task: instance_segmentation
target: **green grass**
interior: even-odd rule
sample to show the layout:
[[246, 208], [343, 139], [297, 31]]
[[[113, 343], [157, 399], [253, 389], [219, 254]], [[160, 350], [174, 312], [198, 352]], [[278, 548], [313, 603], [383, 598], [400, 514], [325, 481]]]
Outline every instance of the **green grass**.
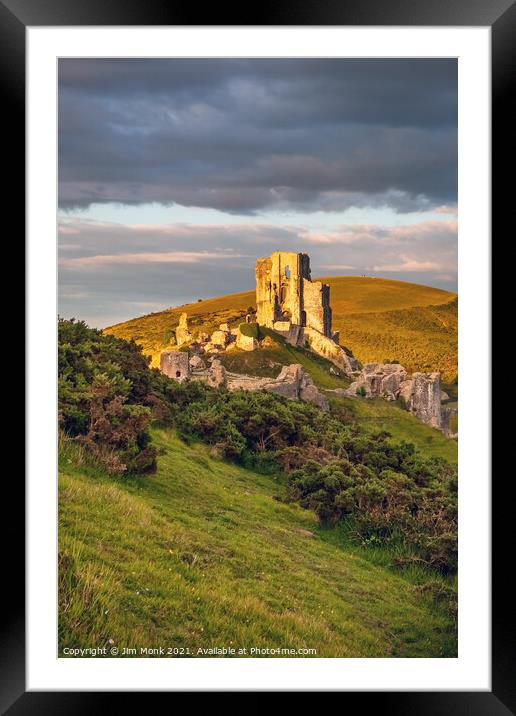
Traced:
[[[273, 331], [261, 326], [254, 337], [262, 339], [268, 336], [274, 344], [269, 347], [255, 351], [244, 351], [236, 350], [220, 354], [218, 357], [229, 372], [274, 378], [278, 376], [283, 366], [295, 363], [301, 364], [310, 375], [318, 387], [325, 389], [348, 387], [351, 381], [345, 376], [335, 375], [339, 370], [328, 360], [306, 349], [289, 345], [283, 338]], [[258, 324], [245, 324], [253, 326]]]
[[352, 419], [366, 429], [374, 432], [385, 430], [390, 432], [395, 443], [404, 440], [414, 444], [425, 456], [430, 457], [434, 456], [443, 458], [452, 464], [457, 464], [458, 454], [458, 446], [456, 441], [446, 437], [439, 431], [421, 422], [412, 415], [397, 402], [390, 402], [380, 399], [366, 399], [341, 397], [335, 398], [329, 392], [330, 402], [344, 406], [351, 414]]
[[282, 482], [211, 458], [205, 445], [184, 445], [172, 431], [153, 429], [153, 438], [163, 450], [157, 474], [142, 478], [111, 478], [84, 463], [81, 450], [66, 443], [60, 457], [59, 496], [59, 540], [60, 584], [59, 647], [111, 646], [122, 647], [169, 646], [188, 649], [197, 657], [197, 649], [215, 646], [275, 648], [316, 648], [318, 657], [422, 657], [457, 656], [454, 620], [442, 603], [423, 590], [437, 580], [422, 569], [395, 571], [384, 552], [352, 545], [343, 530], [325, 530], [318, 527], [313, 513], [273, 499], [282, 493]]
[[[330, 285], [330, 302], [332, 307], [334, 330], [341, 330], [341, 344], [351, 349], [361, 362], [378, 362], [397, 359], [410, 371], [424, 371], [437, 370], [442, 372], [445, 380], [453, 382], [457, 375], [457, 296], [453, 293], [422, 285], [380, 278], [356, 277], [325, 277], [321, 279]], [[205, 300], [140, 317], [105, 329], [105, 331], [127, 339], [134, 338], [152, 358], [152, 365], [159, 365], [159, 353], [167, 344], [173, 329], [177, 326], [181, 312], [187, 312], [192, 330], [214, 331], [220, 323], [227, 322], [233, 327], [241, 323], [249, 307], [255, 304], [254, 290]]]
[[259, 327], [257, 323], [241, 323], [239, 327], [240, 333], [245, 336], [254, 338], [259, 339]]

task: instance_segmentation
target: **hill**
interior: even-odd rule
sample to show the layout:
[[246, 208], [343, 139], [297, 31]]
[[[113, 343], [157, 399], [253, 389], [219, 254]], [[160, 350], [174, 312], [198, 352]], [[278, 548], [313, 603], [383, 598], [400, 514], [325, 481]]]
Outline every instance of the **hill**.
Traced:
[[348, 416], [349, 421], [368, 432], [373, 433], [384, 430], [391, 434], [393, 443], [405, 441], [414, 445], [421, 454], [428, 458], [437, 457], [441, 458], [453, 465], [457, 465], [458, 459], [458, 441], [446, 437], [443, 433], [421, 422], [396, 402], [391, 402], [380, 399], [359, 400], [345, 397], [334, 398], [329, 392], [331, 404], [344, 408]]
[[[329, 284], [334, 328], [341, 331], [341, 343], [350, 349], [361, 362], [396, 360], [406, 366], [409, 371], [440, 371], [446, 384], [457, 380], [457, 321], [458, 307], [456, 294], [432, 287], [387, 279], [363, 277], [322, 277], [323, 281]], [[168, 344], [182, 312], [187, 312], [192, 329], [211, 331], [224, 321], [236, 326], [255, 302], [254, 290], [196, 302], [140, 317], [104, 329], [106, 333], [127, 339], [134, 338], [152, 358], [152, 365], [158, 365], [160, 353]]]
[[146, 478], [107, 476], [104, 471], [87, 466], [82, 448], [76, 443], [61, 443], [59, 489], [59, 563], [60, 585], [59, 648], [113, 645], [120, 649], [159, 646], [189, 649], [197, 657], [197, 649], [221, 646], [270, 648], [317, 649], [317, 657], [427, 657], [456, 656], [455, 625], [442, 597], [450, 591], [450, 580], [415, 566], [397, 572], [387, 565], [391, 561], [381, 549], [352, 545], [343, 531], [320, 527], [312, 511], [276, 500], [285, 487], [280, 480], [213, 458], [204, 444], [185, 445], [172, 430], [152, 429], [153, 442], [160, 448], [157, 473]]

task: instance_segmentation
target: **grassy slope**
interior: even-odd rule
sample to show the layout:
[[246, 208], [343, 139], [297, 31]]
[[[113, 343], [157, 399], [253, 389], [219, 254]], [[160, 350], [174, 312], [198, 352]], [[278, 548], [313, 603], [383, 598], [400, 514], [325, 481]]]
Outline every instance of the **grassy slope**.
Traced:
[[437, 456], [443, 458], [452, 464], [457, 464], [458, 458], [458, 446], [457, 442], [446, 437], [439, 431], [421, 422], [409, 413], [397, 402], [389, 402], [379, 399], [341, 398], [333, 398], [329, 392], [330, 400], [338, 404], [344, 405], [353, 415], [354, 420], [364, 428], [373, 432], [385, 430], [391, 434], [394, 441], [398, 442], [402, 440], [413, 444], [427, 457]]
[[409, 309], [415, 306], [424, 306], [445, 303], [455, 298], [455, 294], [436, 288], [418, 284], [389, 279], [351, 276], [352, 277], [323, 277], [315, 279], [330, 285], [330, 302], [334, 313], [333, 320], [338, 322], [341, 318], [349, 313], [374, 313], [378, 311], [388, 311], [404, 309]]
[[[362, 362], [397, 359], [410, 370], [438, 370], [443, 373], [445, 381], [451, 382], [457, 375], [457, 311], [456, 294], [427, 286], [385, 279], [361, 277], [326, 277], [322, 279], [329, 284], [334, 327], [341, 332], [341, 343], [349, 347]], [[234, 325], [240, 322], [248, 307], [255, 304], [254, 290], [206, 300], [137, 318], [104, 330], [124, 338], [134, 337], [153, 358], [153, 364], [157, 366], [159, 353], [165, 347], [166, 334], [176, 327], [182, 310], [189, 315], [193, 329], [212, 330], [227, 320]]]
[[438, 371], [442, 373], [444, 382], [450, 383], [455, 381], [457, 376], [458, 325], [457, 300], [445, 304], [392, 311], [384, 313], [350, 314], [342, 318], [339, 325], [347, 343], [362, 362], [393, 361], [400, 362], [411, 372], [420, 371], [425, 372]]
[[282, 366], [295, 363], [300, 364], [309, 372], [317, 386], [323, 389], [344, 388], [350, 386], [351, 380], [343, 375], [334, 375], [338, 370], [330, 361], [303, 348], [291, 346], [281, 337], [273, 331], [260, 327], [260, 336], [269, 336], [273, 343], [270, 347], [251, 352], [241, 351], [232, 351], [219, 355], [220, 360], [230, 372], [234, 372], [267, 377], [277, 377], [281, 370]]
[[[346, 547], [345, 538], [317, 527], [313, 513], [272, 499], [282, 488], [274, 479], [211, 459], [204, 445], [185, 446], [171, 432], [156, 430], [153, 438], [167, 450], [160, 459], [158, 474], [145, 478], [113, 480], [88, 467], [74, 467], [75, 455], [62, 456], [59, 486], [60, 603], [60, 647], [106, 645], [111, 638], [117, 647], [164, 646], [186, 647], [235, 646], [316, 648], [318, 656], [378, 657], [455, 656], [454, 625], [445, 611], [416, 587], [430, 578], [415, 567], [400, 574], [367, 557], [375, 552]], [[303, 534], [302, 529], [315, 532], [313, 539]]]

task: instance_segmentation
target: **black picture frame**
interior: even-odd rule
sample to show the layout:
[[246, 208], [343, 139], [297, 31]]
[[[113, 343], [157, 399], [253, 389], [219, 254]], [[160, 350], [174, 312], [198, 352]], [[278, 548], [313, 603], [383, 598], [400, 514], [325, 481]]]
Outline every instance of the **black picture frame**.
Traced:
[[[275, 25], [490, 26], [492, 32], [492, 235], [501, 234], [513, 201], [508, 197], [514, 183], [504, 181], [511, 173], [513, 121], [510, 110], [510, 82], [515, 66], [516, 6], [512, 0], [343, 0], [277, 0], [274, 4], [257, 4], [225, 12], [220, 4], [202, 7], [202, 25]], [[4, 134], [15, 151], [14, 159], [9, 162], [6, 205], [18, 218], [18, 232], [25, 213], [25, 31], [28, 26], [175, 25], [198, 25], [199, 7], [162, 0], [88, 0], [0, 0], [0, 81], [2, 90]], [[511, 544], [511, 502], [507, 497], [503, 477], [493, 480], [492, 692], [344, 692], [340, 696], [346, 709], [358, 698], [362, 707], [377, 709], [383, 714], [433, 714], [503, 715], [516, 712], [516, 662], [510, 627], [513, 623], [514, 597], [505, 576], [511, 569], [504, 556], [504, 545]], [[10, 576], [2, 594], [4, 601], [0, 657], [1, 676], [0, 709], [14, 716], [44, 712], [68, 714], [104, 713], [123, 697], [120, 693], [25, 692], [25, 650], [24, 485], [18, 473], [4, 483], [4, 511], [11, 514], [10, 526], [4, 538], [4, 574]], [[132, 707], [148, 707], [149, 692], [130, 693]], [[15, 239], [22, 246], [21, 235]]]

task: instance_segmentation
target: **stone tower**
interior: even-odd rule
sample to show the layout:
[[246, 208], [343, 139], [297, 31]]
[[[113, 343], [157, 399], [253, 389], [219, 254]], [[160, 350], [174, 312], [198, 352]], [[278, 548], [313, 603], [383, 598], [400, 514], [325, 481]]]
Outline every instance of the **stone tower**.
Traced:
[[310, 260], [308, 254], [289, 252], [274, 252], [270, 257], [257, 259], [256, 268], [256, 282], [257, 322], [261, 325], [281, 331], [285, 331], [291, 326], [312, 329], [329, 338], [333, 337], [331, 326], [332, 321], [331, 310], [329, 303], [329, 285], [311, 281]]

